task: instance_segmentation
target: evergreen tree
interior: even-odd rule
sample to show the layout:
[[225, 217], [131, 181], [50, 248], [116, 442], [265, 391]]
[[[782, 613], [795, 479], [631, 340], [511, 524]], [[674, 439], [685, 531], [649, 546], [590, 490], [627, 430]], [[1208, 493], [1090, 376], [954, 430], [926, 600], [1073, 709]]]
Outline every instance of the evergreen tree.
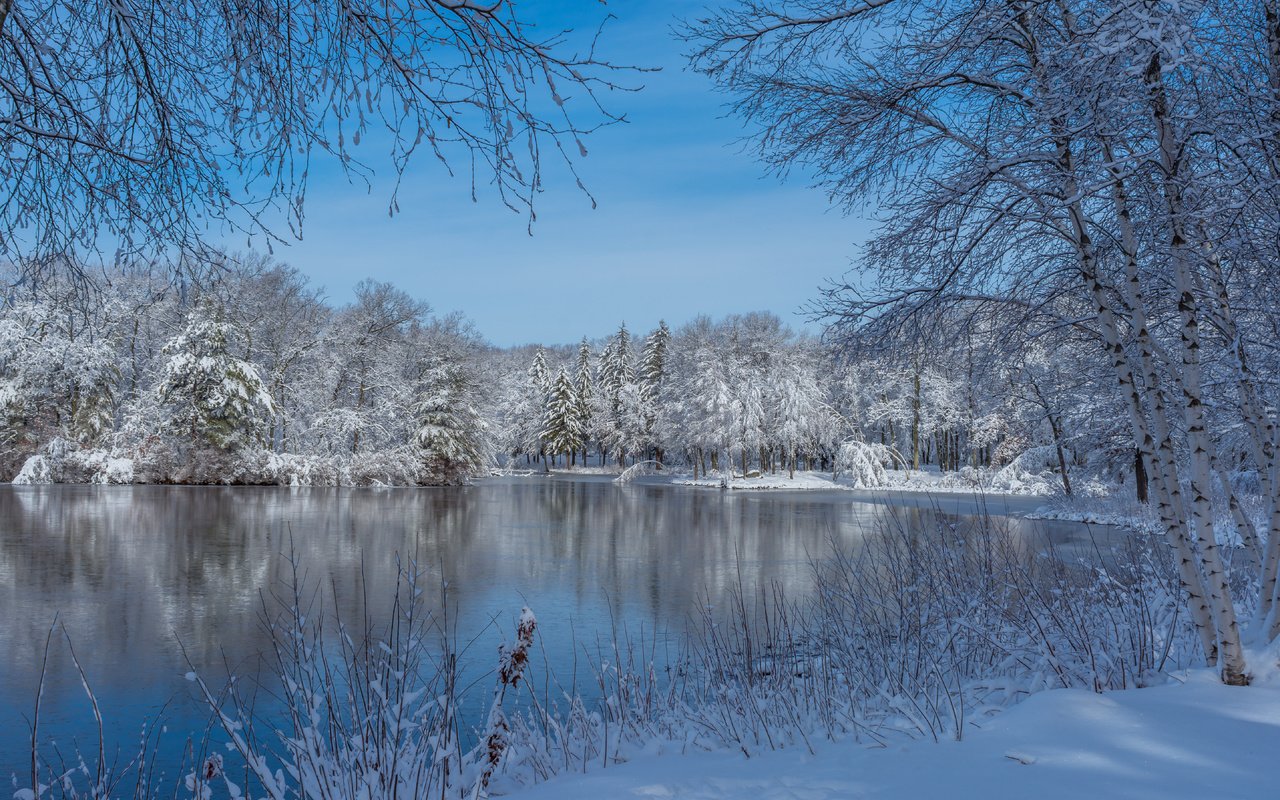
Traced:
[[590, 433], [593, 429], [592, 418], [592, 402], [594, 390], [590, 360], [590, 348], [585, 335], [580, 344], [578, 356], [576, 379], [577, 414], [579, 427], [582, 432], [582, 453], [584, 466], [587, 458], [587, 447], [589, 443]]
[[622, 427], [622, 390], [635, 381], [635, 373], [631, 361], [631, 338], [624, 322], [618, 331], [609, 341], [602, 355], [599, 370], [603, 404], [607, 418], [601, 421], [600, 440], [608, 443], [617, 458], [621, 458], [623, 454], [617, 445]]
[[484, 464], [484, 432], [486, 427], [472, 401], [473, 388], [465, 372], [456, 365], [440, 364], [431, 370], [423, 395], [413, 409], [417, 425], [414, 435], [414, 442], [420, 450], [426, 481], [432, 483], [457, 483], [477, 473]]
[[528, 371], [530, 382], [535, 391], [545, 396], [550, 389], [550, 385], [547, 366], [544, 351], [539, 348]]
[[542, 457], [545, 455], [545, 439], [542, 434], [543, 424], [550, 388], [544, 351], [540, 347], [527, 371], [528, 387], [528, 394], [522, 405], [519, 437], [526, 455]]
[[657, 432], [660, 427], [658, 419], [661, 407], [660, 400], [661, 389], [665, 375], [667, 352], [671, 334], [665, 322], [660, 320], [659, 327], [646, 338], [638, 371], [639, 375], [645, 438], [655, 450], [655, 458], [660, 464], [662, 460], [662, 451], [657, 439]]
[[631, 337], [624, 322], [618, 331], [610, 341], [602, 359], [601, 369], [604, 389], [608, 394], [616, 414], [620, 392], [624, 386], [635, 381], [635, 372], [631, 362]]
[[276, 406], [254, 366], [232, 354], [230, 347], [232, 328], [217, 311], [202, 304], [188, 315], [184, 330], [164, 345], [163, 352], [167, 357], [157, 389], [158, 397], [168, 410], [167, 428], [194, 444], [229, 451], [261, 442], [270, 420], [276, 413]]
[[643, 392], [647, 398], [657, 400], [666, 367], [666, 354], [671, 334], [665, 321], [659, 321], [659, 327], [646, 338], [639, 367], [639, 375]]
[[551, 457], [564, 454], [567, 458], [583, 446], [583, 433], [579, 420], [578, 402], [577, 393], [566, 371], [561, 368], [553, 384], [548, 397], [541, 435]]

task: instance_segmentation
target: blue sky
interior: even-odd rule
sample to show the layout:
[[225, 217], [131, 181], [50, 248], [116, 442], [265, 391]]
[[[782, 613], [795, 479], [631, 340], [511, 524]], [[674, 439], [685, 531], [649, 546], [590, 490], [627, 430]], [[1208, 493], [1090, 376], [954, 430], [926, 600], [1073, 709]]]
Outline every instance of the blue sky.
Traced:
[[[607, 5], [582, 0], [524, 3], [527, 15], [556, 14], [555, 23], [591, 30], [607, 12], [617, 17], [605, 29], [599, 53], [613, 62], [662, 68], [634, 79], [644, 90], [612, 97], [610, 111], [625, 113], [631, 122], [602, 130], [585, 140], [590, 155], [579, 163], [579, 173], [599, 204], [595, 210], [562, 169], [550, 169], [531, 236], [524, 216], [507, 210], [491, 196], [472, 203], [465, 167], [452, 179], [433, 159], [420, 157], [410, 165], [400, 192], [400, 213], [388, 218], [389, 181], [375, 179], [371, 191], [328, 170], [309, 187], [303, 240], [275, 252], [326, 288], [331, 301], [346, 302], [355, 283], [366, 276], [392, 282], [441, 311], [462, 310], [494, 344], [565, 343], [609, 333], [624, 319], [632, 330], [645, 331], [663, 317], [674, 327], [696, 316], [770, 309], [798, 328], [804, 321], [795, 314], [825, 279], [845, 272], [870, 224], [830, 209], [823, 194], [796, 178], [784, 184], [769, 176], [740, 143], [744, 131], [738, 119], [725, 118], [725, 97], [714, 92], [708, 80], [685, 69], [682, 44], [669, 35], [676, 16], [698, 7], [689, 3], [622, 1]], [[389, 166], [371, 159], [384, 175]]]

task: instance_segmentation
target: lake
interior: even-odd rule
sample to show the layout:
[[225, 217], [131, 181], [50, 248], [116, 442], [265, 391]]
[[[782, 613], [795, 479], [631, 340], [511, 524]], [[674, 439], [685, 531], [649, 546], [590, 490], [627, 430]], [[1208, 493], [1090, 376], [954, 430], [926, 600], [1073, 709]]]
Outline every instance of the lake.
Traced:
[[[734, 492], [647, 482], [618, 485], [605, 478], [558, 476], [485, 480], [467, 487], [333, 490], [244, 487], [0, 486], [0, 775], [29, 785], [29, 717], [39, 679], [43, 641], [55, 617], [64, 626], [106, 716], [110, 742], [127, 754], [144, 722], [167, 705], [164, 750], [176, 758], [188, 734], [204, 728], [209, 715], [193, 697], [182, 650], [201, 672], [220, 676], [224, 662], [250, 674], [267, 641], [260, 618], [264, 594], [282, 588], [290, 575], [290, 551], [306, 571], [307, 583], [334, 593], [344, 619], [360, 618], [366, 593], [372, 617], [384, 613], [398, 560], [416, 560], [433, 592], [445, 580], [462, 641], [474, 640], [464, 657], [469, 676], [483, 685], [499, 642], [511, 638], [516, 617], [525, 603], [535, 611], [551, 668], [562, 676], [573, 670], [573, 657], [617, 625], [654, 638], [663, 650], [676, 648], [687, 621], [705, 602], [714, 605], [734, 586], [778, 581], [795, 595], [808, 591], [811, 559], [823, 556], [832, 544], [849, 547], [890, 514], [929, 531], [939, 515], [961, 520], [980, 506], [973, 496], [776, 491]], [[97, 749], [92, 715], [61, 635], [51, 647], [40, 728], [42, 741], [55, 741], [65, 754], [76, 741], [87, 752]], [[1080, 524], [1035, 522], [1015, 518], [1041, 504], [1034, 498], [986, 498], [987, 513], [1015, 516], [1011, 523], [1030, 540], [1070, 547], [1088, 541], [1089, 529]]]

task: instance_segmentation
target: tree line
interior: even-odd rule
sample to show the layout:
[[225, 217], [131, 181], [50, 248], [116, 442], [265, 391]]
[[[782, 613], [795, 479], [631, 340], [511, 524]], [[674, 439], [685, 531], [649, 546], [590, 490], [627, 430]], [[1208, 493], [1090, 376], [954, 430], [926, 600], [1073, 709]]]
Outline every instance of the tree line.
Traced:
[[362, 281], [347, 304], [331, 305], [300, 271], [250, 255], [210, 266], [191, 283], [174, 283], [173, 271], [108, 273], [100, 284], [85, 284], [79, 271], [13, 290], [0, 307], [0, 478], [63, 481], [346, 484], [455, 483], [497, 468], [623, 468], [641, 462], [698, 476], [827, 470], [868, 486], [884, 482], [884, 469], [935, 469], [966, 485], [1028, 486], [1070, 492], [1078, 485], [1141, 483], [1134, 474], [1134, 452], [1117, 420], [1121, 406], [1091, 340], [1077, 332], [1016, 342], [996, 326], [956, 323], [951, 345], [855, 349], [794, 331], [769, 312], [697, 318], [673, 330], [664, 323], [639, 336], [627, 328], [571, 346], [494, 347], [459, 314], [436, 315], [427, 304], [386, 283]]

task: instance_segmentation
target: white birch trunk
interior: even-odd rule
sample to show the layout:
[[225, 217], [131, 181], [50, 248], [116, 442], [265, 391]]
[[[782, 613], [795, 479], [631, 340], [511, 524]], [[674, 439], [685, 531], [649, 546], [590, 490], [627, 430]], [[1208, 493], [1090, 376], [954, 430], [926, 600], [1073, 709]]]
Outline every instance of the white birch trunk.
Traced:
[[1151, 112], [1157, 133], [1170, 238], [1169, 256], [1178, 296], [1184, 413], [1191, 456], [1191, 509], [1190, 527], [1199, 549], [1212, 611], [1215, 619], [1221, 652], [1222, 680], [1229, 685], [1246, 685], [1249, 679], [1234, 608], [1224, 566], [1214, 532], [1210, 498], [1213, 445], [1208, 434], [1201, 393], [1200, 341], [1197, 299], [1188, 255], [1182, 192], [1178, 176], [1181, 164], [1178, 146], [1169, 116], [1158, 52], [1151, 57], [1146, 76], [1151, 92]]
[[[1134, 440], [1152, 468], [1157, 510], [1178, 562], [1179, 576], [1207, 663], [1210, 667], [1217, 664], [1217, 636], [1199, 563], [1186, 528], [1177, 465], [1160, 382], [1155, 372], [1155, 362], [1137, 266], [1137, 239], [1132, 224], [1122, 183], [1117, 179], [1113, 184], [1113, 199], [1120, 223], [1123, 247], [1126, 256], [1127, 298], [1131, 313], [1130, 323], [1137, 336], [1141, 364], [1150, 402], [1151, 426], [1147, 423], [1142, 397], [1133, 367], [1125, 350], [1114, 310], [1100, 279], [1083, 210], [1075, 203], [1071, 210], [1073, 228], [1081, 245], [1079, 255], [1080, 271], [1094, 301], [1105, 344], [1112, 357], [1112, 366], [1127, 403]], [[1075, 194], [1074, 180], [1069, 178], [1068, 197]], [[1070, 155], [1065, 149], [1060, 158], [1070, 167]]]

